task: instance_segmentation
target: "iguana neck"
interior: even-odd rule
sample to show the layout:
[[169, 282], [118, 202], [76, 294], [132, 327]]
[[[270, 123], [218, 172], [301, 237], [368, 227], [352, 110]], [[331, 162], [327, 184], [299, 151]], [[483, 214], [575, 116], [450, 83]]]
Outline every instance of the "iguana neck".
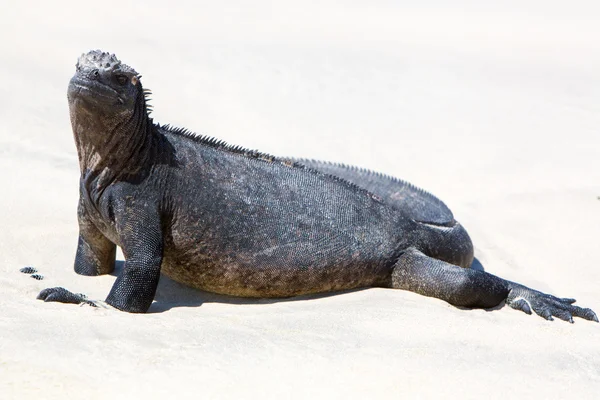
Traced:
[[84, 109], [71, 110], [71, 121], [79, 158], [80, 168], [82, 175], [92, 172], [96, 175], [100, 175], [112, 180], [134, 175], [144, 168], [151, 161], [156, 143], [157, 134], [151, 119], [144, 110], [135, 111], [129, 118], [118, 121], [105, 115], [100, 115], [96, 110], [96, 115], [88, 114]]

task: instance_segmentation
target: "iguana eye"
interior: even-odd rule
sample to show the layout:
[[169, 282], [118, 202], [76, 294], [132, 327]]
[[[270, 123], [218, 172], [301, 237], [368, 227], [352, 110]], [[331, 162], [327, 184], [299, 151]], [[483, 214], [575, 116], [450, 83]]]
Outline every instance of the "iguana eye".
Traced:
[[123, 75], [116, 75], [115, 78], [118, 84], [123, 86], [127, 84], [128, 80], [127, 76]]

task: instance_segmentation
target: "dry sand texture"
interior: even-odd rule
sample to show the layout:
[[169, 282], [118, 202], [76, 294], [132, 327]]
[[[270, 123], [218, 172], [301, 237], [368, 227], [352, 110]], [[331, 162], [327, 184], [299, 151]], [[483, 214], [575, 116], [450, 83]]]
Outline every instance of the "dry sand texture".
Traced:
[[[398, 175], [425, 187], [445, 200], [470, 232], [485, 270], [557, 295], [576, 297], [582, 305], [600, 310], [600, 8], [595, 1], [354, 1], [252, 2], [84, 1], [24, 2], [2, 0], [0, 16], [0, 399], [212, 398], [442, 398], [597, 398], [600, 387], [600, 325], [578, 319], [574, 325], [528, 316], [505, 307], [498, 310], [459, 310], [441, 301], [401, 291], [374, 289], [327, 297], [289, 301], [242, 301], [189, 290], [163, 278], [151, 314], [140, 315], [35, 301], [39, 289], [61, 285], [103, 300], [115, 277], [85, 278], [71, 271], [77, 235], [78, 166], [68, 118], [66, 87], [79, 54], [95, 47], [113, 52], [144, 74], [143, 83], [154, 92], [155, 119], [270, 153], [343, 161]], [[47, 278], [39, 282], [17, 272], [24, 265], [36, 266]]]

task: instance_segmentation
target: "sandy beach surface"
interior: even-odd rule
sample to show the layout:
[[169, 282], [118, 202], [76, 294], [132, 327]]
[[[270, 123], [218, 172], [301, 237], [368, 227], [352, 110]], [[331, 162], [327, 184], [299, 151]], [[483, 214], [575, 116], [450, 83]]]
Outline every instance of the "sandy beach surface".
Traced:
[[[323, 159], [359, 165], [405, 178], [442, 198], [471, 233], [477, 258], [486, 271], [556, 295], [577, 298], [578, 304], [600, 311], [600, 11], [597, 2], [523, 1], [389, 1], [167, 2], [81, 1], [27, 2], [3, 0], [0, 23], [0, 399], [164, 399], [278, 399], [517, 398], [596, 399], [600, 390], [600, 325], [579, 319], [572, 325], [562, 321], [549, 322], [502, 306], [492, 310], [462, 310], [438, 300], [399, 290], [371, 289], [281, 301], [236, 299], [192, 290], [163, 277], [150, 313], [143, 315], [38, 301], [35, 296], [42, 288], [60, 286], [104, 300], [116, 276], [90, 277], [77, 276], [72, 269], [77, 237], [78, 162], [68, 115], [66, 88], [79, 54], [94, 48], [110, 51], [142, 73], [144, 86], [153, 90], [154, 119], [273, 154]], [[34, 266], [45, 278], [41, 282], [19, 272], [23, 266]]]

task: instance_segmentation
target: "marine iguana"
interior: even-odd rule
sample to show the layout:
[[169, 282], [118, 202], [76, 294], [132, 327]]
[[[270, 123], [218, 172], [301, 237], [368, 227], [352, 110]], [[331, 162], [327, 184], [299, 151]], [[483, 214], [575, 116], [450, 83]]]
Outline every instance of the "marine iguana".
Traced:
[[[197, 136], [188, 131], [154, 123], [139, 74], [112, 54], [94, 50], [80, 56], [68, 88], [70, 116], [80, 164], [79, 236], [74, 269], [80, 275], [99, 275], [113, 272], [116, 245], [122, 248], [126, 261], [105, 302], [125, 312], [146, 313], [153, 300], [161, 272], [183, 284], [226, 295], [256, 297], [283, 297], [364, 287], [382, 287], [403, 289], [444, 300], [456, 306], [490, 308], [504, 301], [513, 308], [550, 319], [554, 317], [573, 322], [573, 316], [599, 321], [594, 311], [573, 305], [574, 299], [558, 298], [469, 267], [474, 256], [471, 239], [443, 202], [406, 182], [362, 169], [315, 161], [281, 158], [231, 145], [213, 138]], [[85, 297], [62, 288], [43, 289], [38, 298], [48, 301], [91, 304]]]

